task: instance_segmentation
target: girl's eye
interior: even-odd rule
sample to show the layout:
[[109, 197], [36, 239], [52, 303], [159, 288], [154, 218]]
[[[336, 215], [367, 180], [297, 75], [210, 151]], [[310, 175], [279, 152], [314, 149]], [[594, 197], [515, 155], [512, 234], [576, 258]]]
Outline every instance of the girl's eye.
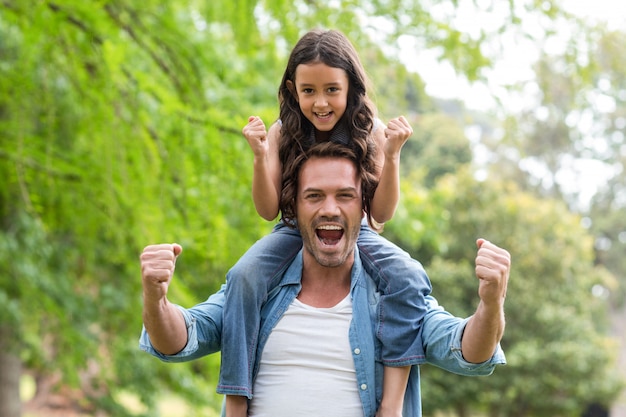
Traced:
[[310, 88], [304, 88], [302, 91], [303, 93], [308, 94], [312, 93], [313, 90]]

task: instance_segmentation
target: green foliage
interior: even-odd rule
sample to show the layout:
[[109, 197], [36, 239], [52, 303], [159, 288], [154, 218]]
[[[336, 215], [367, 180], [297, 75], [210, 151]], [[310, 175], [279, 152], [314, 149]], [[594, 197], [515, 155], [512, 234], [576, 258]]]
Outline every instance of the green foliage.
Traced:
[[446, 243], [442, 237], [442, 233], [445, 228], [450, 216], [449, 212], [441, 209], [443, 203], [430, 193], [425, 187], [421, 186], [424, 176], [418, 168], [401, 182], [401, 200], [393, 219], [385, 224], [383, 235], [410, 253], [412, 257], [423, 263], [428, 263], [436, 254], [446, 250]]
[[[427, 367], [423, 372], [424, 405], [427, 412], [442, 408], [457, 409], [465, 408], [489, 410], [489, 416], [534, 416], [579, 415], [590, 402], [608, 403], [621, 388], [615, 368], [614, 343], [605, 336], [606, 306], [603, 299], [595, 298], [591, 292], [593, 285], [605, 285], [606, 274], [593, 265], [592, 237], [582, 227], [578, 217], [569, 213], [563, 204], [547, 200], [540, 200], [505, 183], [476, 181], [462, 171], [453, 176], [445, 177], [427, 196], [439, 203], [441, 211], [450, 213], [449, 220], [441, 231], [445, 249], [426, 266], [437, 298], [452, 313], [462, 317], [472, 314], [478, 301], [473, 262], [476, 253], [475, 240], [480, 236], [510, 250], [513, 265], [506, 304], [507, 328], [503, 344], [508, 360], [507, 366], [499, 369], [489, 378], [472, 379], [462, 378]], [[419, 209], [414, 216], [422, 215]]]
[[[63, 383], [83, 388], [98, 387], [91, 401], [115, 415], [122, 415], [116, 405], [103, 400], [108, 392], [119, 390], [138, 391], [149, 405], [161, 381], [177, 381], [179, 391], [189, 393], [196, 402], [206, 402], [210, 374], [215, 372], [215, 361], [210, 361], [212, 372], [186, 365], [175, 369], [159, 368], [160, 378], [153, 378], [155, 365], [136, 349], [141, 322], [140, 284], [137, 257], [145, 244], [162, 241], [178, 241], [187, 247], [173, 297], [189, 305], [202, 300], [223, 281], [225, 272], [246, 247], [270, 228], [256, 216], [250, 198], [251, 157], [239, 132], [245, 118], [239, 114], [246, 89], [236, 87], [243, 77], [232, 70], [204, 78], [208, 63], [237, 63], [237, 56], [217, 53], [208, 38], [219, 44], [219, 33], [206, 34], [211, 38], [186, 37], [192, 19], [164, 6], [142, 4], [141, 9], [121, 2], [95, 5], [78, 2], [53, 3], [40, 2], [34, 8], [5, 7], [0, 22], [2, 37], [0, 75], [2, 90], [0, 96], [1, 151], [3, 183], [0, 193], [5, 269], [0, 287], [0, 297], [5, 299], [0, 317], [19, 326], [18, 348], [27, 366], [43, 374], [61, 371]], [[221, 103], [221, 110], [211, 107], [206, 95], [214, 94]], [[230, 91], [240, 91], [239, 99]]]
[[413, 135], [402, 150], [403, 160], [402, 170], [403, 176], [410, 175], [411, 171], [418, 169], [426, 173], [424, 179], [424, 185], [429, 188], [433, 186], [437, 179], [447, 174], [454, 173], [460, 168], [470, 163], [472, 159], [472, 155], [469, 143], [460, 126], [451, 116], [430, 113], [422, 115], [415, 126]]

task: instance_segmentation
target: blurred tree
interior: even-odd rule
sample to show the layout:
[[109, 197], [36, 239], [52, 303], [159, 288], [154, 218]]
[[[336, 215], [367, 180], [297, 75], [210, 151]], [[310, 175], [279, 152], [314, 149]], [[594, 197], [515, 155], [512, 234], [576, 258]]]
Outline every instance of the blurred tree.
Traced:
[[472, 159], [472, 153], [468, 140], [456, 119], [451, 116], [438, 113], [424, 114], [419, 118], [412, 137], [406, 144], [402, 151], [403, 157], [403, 163], [401, 167], [403, 176], [408, 176], [412, 171], [419, 170], [424, 172], [423, 185], [430, 188], [434, 185], [437, 179], [447, 174], [453, 173], [461, 167], [470, 163]]
[[[429, 414], [445, 408], [461, 417], [470, 415], [471, 410], [483, 410], [490, 416], [563, 416], [580, 415], [589, 403], [610, 404], [621, 388], [615, 364], [615, 343], [607, 337], [607, 313], [603, 299], [593, 296], [593, 286], [611, 285], [615, 278], [603, 268], [594, 265], [593, 238], [581, 225], [580, 217], [569, 213], [565, 205], [556, 201], [542, 200], [520, 191], [510, 183], [495, 181], [478, 182], [465, 169], [443, 178], [428, 193], [404, 191], [403, 199], [413, 199], [418, 194], [424, 203], [421, 207], [411, 205], [410, 218], [417, 219], [439, 211], [447, 221], [438, 223], [440, 251], [430, 259], [424, 260], [437, 298], [449, 311], [462, 317], [473, 313], [478, 299], [474, 274], [475, 239], [484, 237], [510, 250], [513, 264], [506, 305], [507, 328], [503, 343], [509, 365], [499, 369], [489, 378], [464, 378], [428, 367], [423, 368], [424, 410]], [[410, 238], [398, 235], [399, 244], [413, 253], [421, 251]]]
[[626, 39], [626, 32], [607, 32], [600, 40], [595, 51], [599, 68], [596, 83], [595, 96], [590, 97], [590, 105], [601, 113], [596, 119], [598, 126], [592, 137], [587, 137], [585, 143], [588, 147], [596, 150], [596, 158], [607, 167], [608, 177], [605, 182], [600, 184], [599, 190], [592, 198], [588, 212], [592, 222], [591, 229], [596, 237], [596, 260], [621, 278], [620, 287], [611, 289], [615, 306], [623, 309], [626, 298], [626, 260], [624, 256], [626, 252], [626, 189], [626, 59], [620, 51]]
[[[605, 27], [596, 27], [581, 32], [581, 36], [562, 46], [559, 53], [543, 53], [535, 66], [536, 78], [515, 86], [515, 90], [524, 95], [524, 105], [519, 113], [511, 113], [506, 120], [504, 133], [485, 138], [482, 143], [491, 149], [490, 161], [493, 175], [514, 179], [524, 190], [531, 190], [538, 195], [559, 198], [567, 202], [570, 209], [585, 216], [585, 223], [594, 237], [595, 263], [609, 270], [618, 279], [596, 290], [610, 295], [606, 302], [612, 310], [614, 335], [624, 338], [621, 324], [626, 313], [626, 262], [624, 255], [626, 248], [626, 144], [626, 63], [621, 50], [626, 39], [626, 32], [609, 30]], [[626, 352], [622, 348], [621, 357], [626, 357]], [[626, 374], [626, 368], [622, 365], [621, 373]]]
[[[526, 104], [519, 113], [511, 113], [506, 120], [504, 134], [483, 138], [483, 142], [492, 152], [492, 172], [513, 179], [524, 188], [541, 195], [564, 199], [574, 211], [589, 216], [591, 229], [596, 238], [596, 260], [618, 276], [625, 276], [626, 266], [623, 255], [626, 245], [626, 226], [622, 220], [626, 204], [626, 146], [625, 139], [626, 117], [626, 63], [620, 49], [626, 40], [626, 33], [595, 27], [582, 32], [580, 37], [573, 39], [563, 47], [561, 53], [543, 54], [535, 66], [536, 78], [516, 86], [515, 91], [524, 95]], [[620, 288], [612, 288], [615, 300], [622, 304], [625, 294], [622, 284]]]
[[[3, 387], [19, 387], [20, 362], [35, 372], [38, 386], [35, 402], [45, 397], [46, 380], [82, 390], [73, 396], [76, 407], [105, 410], [118, 417], [126, 414], [115, 402], [116, 394], [125, 390], [136, 391], [147, 404], [152, 405], [157, 384], [166, 380], [203, 400], [214, 376], [214, 370], [195, 380], [176, 376], [180, 371], [159, 366], [137, 350], [137, 337], [141, 324], [137, 256], [145, 244], [157, 241], [178, 241], [186, 246], [186, 267], [180, 269], [174, 297], [189, 304], [199, 301], [222, 282], [224, 273], [249, 243], [269, 228], [255, 214], [249, 198], [251, 160], [239, 132], [245, 117], [237, 116], [248, 98], [238, 55], [223, 49], [231, 34], [227, 31], [197, 32], [192, 16], [171, 5], [143, 2], [139, 9], [130, 2], [111, 2], [95, 5], [77, 1], [69, 2], [3, 3], [0, 21], [0, 118], [1, 142], [0, 233], [4, 258], [0, 282], [0, 345], [3, 349]], [[17, 413], [15, 390], [0, 392], [1, 403], [12, 411], [0, 415], [12, 417]], [[233, 201], [242, 201], [237, 212], [232, 210]], [[15, 369], [9, 376], [4, 369]]]

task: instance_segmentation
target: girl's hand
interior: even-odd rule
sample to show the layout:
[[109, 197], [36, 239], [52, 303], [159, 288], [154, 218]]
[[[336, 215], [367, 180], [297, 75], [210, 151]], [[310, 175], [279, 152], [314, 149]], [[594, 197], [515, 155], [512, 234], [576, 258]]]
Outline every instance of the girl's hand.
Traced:
[[384, 152], [386, 158], [398, 158], [402, 147], [407, 140], [412, 135], [413, 131], [410, 125], [404, 116], [400, 116], [400, 117], [390, 120], [384, 132], [387, 140], [385, 141]]
[[256, 157], [265, 157], [268, 153], [269, 148], [268, 144], [266, 127], [261, 118], [257, 116], [250, 116], [248, 120], [248, 124], [242, 129], [242, 133], [247, 140], [253, 152]]

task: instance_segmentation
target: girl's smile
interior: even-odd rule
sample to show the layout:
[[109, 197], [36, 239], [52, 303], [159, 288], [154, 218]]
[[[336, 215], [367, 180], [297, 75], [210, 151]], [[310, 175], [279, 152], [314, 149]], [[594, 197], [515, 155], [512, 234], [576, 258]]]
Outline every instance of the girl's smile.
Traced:
[[346, 72], [340, 68], [331, 67], [323, 63], [319, 63], [297, 65], [294, 84], [288, 81], [288, 85], [298, 103], [303, 114], [314, 126], [318, 132], [330, 132], [346, 111], [349, 82]]

